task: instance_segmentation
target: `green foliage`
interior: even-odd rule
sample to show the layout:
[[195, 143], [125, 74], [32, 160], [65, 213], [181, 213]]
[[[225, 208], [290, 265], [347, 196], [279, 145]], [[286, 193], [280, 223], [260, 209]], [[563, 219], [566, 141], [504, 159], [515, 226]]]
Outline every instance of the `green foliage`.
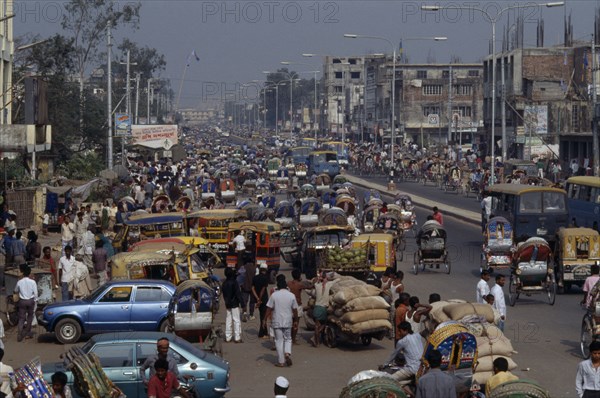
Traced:
[[91, 179], [97, 176], [99, 172], [105, 168], [103, 156], [98, 154], [96, 151], [90, 151], [75, 154], [70, 159], [58, 166], [58, 174], [66, 176], [70, 179], [85, 180]]

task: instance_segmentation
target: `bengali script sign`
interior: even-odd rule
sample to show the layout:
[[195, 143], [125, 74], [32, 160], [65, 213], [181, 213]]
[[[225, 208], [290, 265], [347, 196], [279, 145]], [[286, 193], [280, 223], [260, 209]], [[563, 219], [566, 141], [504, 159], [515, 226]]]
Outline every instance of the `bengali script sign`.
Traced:
[[178, 143], [178, 125], [131, 125], [132, 137], [132, 144], [157, 149], [162, 149], [169, 150], [174, 145]]

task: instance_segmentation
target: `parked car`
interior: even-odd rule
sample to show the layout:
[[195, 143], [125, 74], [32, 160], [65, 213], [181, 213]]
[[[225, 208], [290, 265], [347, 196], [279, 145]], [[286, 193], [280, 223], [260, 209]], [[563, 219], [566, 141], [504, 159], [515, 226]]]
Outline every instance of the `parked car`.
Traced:
[[170, 282], [158, 280], [123, 280], [111, 281], [97, 288], [85, 298], [47, 305], [43, 313], [38, 320], [40, 325], [44, 326], [48, 332], [54, 332], [58, 340], [64, 344], [76, 343], [83, 333], [98, 333], [128, 331], [166, 331], [168, 324], [167, 319], [169, 302], [175, 290], [175, 286]]
[[[139, 369], [146, 359], [156, 353], [156, 343], [159, 338], [166, 337], [171, 341], [168, 355], [173, 357], [178, 364], [179, 377], [192, 376], [188, 380], [188, 384], [193, 384], [197, 394], [203, 398], [215, 398], [224, 396], [230, 389], [229, 385], [230, 367], [228, 363], [220, 358], [195, 347], [187, 341], [172, 334], [156, 332], [123, 332], [119, 333], [106, 333], [93, 336], [81, 349], [86, 353], [93, 353], [97, 355], [106, 374], [123, 392], [128, 397], [142, 397], [147, 395], [142, 380]], [[68, 383], [74, 393], [72, 373], [65, 368], [64, 362], [42, 364], [42, 370], [45, 380], [49, 382], [52, 374], [59, 371], [66, 373], [68, 377]]]

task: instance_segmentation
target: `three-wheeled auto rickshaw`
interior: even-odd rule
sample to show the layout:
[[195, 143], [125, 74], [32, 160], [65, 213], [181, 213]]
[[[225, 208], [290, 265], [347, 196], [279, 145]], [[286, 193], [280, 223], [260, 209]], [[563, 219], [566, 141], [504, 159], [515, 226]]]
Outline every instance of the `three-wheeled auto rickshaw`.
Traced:
[[[276, 274], [279, 272], [280, 264], [280, 244], [281, 226], [277, 223], [265, 221], [261, 222], [249, 222], [247, 221], [230, 223], [228, 229], [228, 241], [232, 242], [235, 237], [241, 230], [246, 239], [246, 250], [243, 256], [244, 264], [248, 262], [257, 263], [266, 263], [268, 267], [271, 280], [274, 284]], [[237, 254], [233, 245], [230, 245], [229, 251], [227, 257], [227, 267], [236, 267], [238, 262]]]
[[403, 253], [406, 248], [406, 241], [404, 235], [404, 231], [402, 228], [400, 219], [398, 215], [394, 213], [392, 213], [388, 212], [379, 216], [375, 225], [374, 231], [382, 233], [391, 235], [393, 238], [393, 242], [396, 252], [400, 254], [400, 262], [403, 258]]
[[216, 252], [217, 252], [222, 259], [224, 265], [226, 262], [226, 257], [229, 247], [227, 237], [227, 231], [228, 225], [232, 222], [241, 221], [247, 218], [247, 211], [235, 209], [215, 209], [211, 210], [202, 210], [189, 213], [186, 217], [190, 225], [197, 225], [199, 235], [208, 241], [208, 245]]
[[560, 228], [557, 234], [557, 239], [555, 263], [556, 280], [557, 280], [559, 291], [567, 292], [572, 285], [582, 286], [586, 279], [591, 273], [591, 266], [600, 261], [600, 236], [597, 230], [589, 228], [574, 227], [576, 228]]
[[148, 251], [141, 251], [137, 252], [124, 252], [115, 254], [110, 260], [111, 279], [154, 279], [171, 280], [176, 261], [176, 254], [172, 253], [167, 254]]
[[362, 247], [366, 247], [367, 253], [367, 261], [372, 271], [380, 275], [389, 267], [392, 267], [395, 271], [397, 267], [396, 254], [396, 249], [394, 241], [394, 237], [390, 234], [384, 233], [366, 233], [355, 237], [352, 239], [351, 244], [353, 248]]
[[513, 231], [510, 222], [503, 217], [492, 217], [486, 226], [483, 244], [480, 271], [486, 270], [491, 271], [495, 269], [511, 268], [513, 257], [516, 250], [516, 246], [513, 239]]

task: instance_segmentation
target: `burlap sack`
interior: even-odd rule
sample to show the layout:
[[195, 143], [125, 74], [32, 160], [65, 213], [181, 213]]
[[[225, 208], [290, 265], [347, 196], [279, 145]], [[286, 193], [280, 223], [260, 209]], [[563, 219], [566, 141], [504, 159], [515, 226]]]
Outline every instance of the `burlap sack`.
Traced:
[[517, 364], [509, 357], [497, 355], [489, 355], [487, 356], [478, 356], [478, 363], [476, 369], [477, 372], [489, 372], [493, 371], [493, 361], [497, 358], [504, 357], [508, 362], [509, 371], [517, 368]]
[[354, 286], [366, 285], [366, 282], [362, 281], [350, 276], [343, 276], [337, 279], [336, 278], [336, 282], [330, 289], [331, 295], [335, 294], [341, 290], [347, 287]]
[[365, 285], [351, 286], [347, 287], [339, 291], [333, 296], [331, 300], [335, 305], [342, 306], [354, 299], [360, 297], [378, 296], [382, 290], [372, 285], [363, 284]]
[[450, 319], [445, 313], [442, 309], [450, 303], [446, 301], [441, 301], [437, 302], [431, 303], [432, 309], [429, 314], [430, 316], [435, 322], [440, 323], [450, 320]]
[[447, 305], [443, 307], [444, 312], [450, 319], [458, 321], [468, 315], [475, 314], [485, 317], [486, 321], [492, 323], [494, 320], [494, 315], [492, 307], [488, 304], [470, 303], [459, 303]]
[[483, 357], [493, 355], [500, 355], [504, 356], [509, 357], [513, 355], [514, 351], [513, 347], [509, 339], [505, 336], [501, 336], [498, 338], [476, 337], [478, 350], [478, 356]]
[[488, 379], [492, 377], [494, 375], [493, 371], [491, 372], [479, 372], [479, 371], [473, 374], [473, 383], [482, 384], [482, 385], [487, 383]]
[[375, 310], [368, 310], [348, 312], [343, 315], [340, 320], [345, 323], [355, 324], [368, 321], [381, 319], [388, 320], [389, 318], [389, 311], [384, 309], [377, 309]]
[[504, 333], [499, 328], [494, 325], [489, 324], [491, 325], [486, 324], [485, 332], [484, 332], [483, 336], [487, 337], [492, 340], [502, 339], [500, 338], [504, 337]]
[[357, 311], [375, 309], [389, 309], [390, 305], [386, 302], [384, 298], [380, 296], [371, 296], [369, 297], [360, 297], [352, 300], [346, 304], [343, 308], [345, 312]]
[[386, 319], [379, 319], [375, 320], [371, 320], [354, 324], [344, 324], [344, 329], [352, 333], [357, 334], [368, 332], [372, 330], [382, 328], [386, 328], [391, 330], [392, 326], [390, 321]]

